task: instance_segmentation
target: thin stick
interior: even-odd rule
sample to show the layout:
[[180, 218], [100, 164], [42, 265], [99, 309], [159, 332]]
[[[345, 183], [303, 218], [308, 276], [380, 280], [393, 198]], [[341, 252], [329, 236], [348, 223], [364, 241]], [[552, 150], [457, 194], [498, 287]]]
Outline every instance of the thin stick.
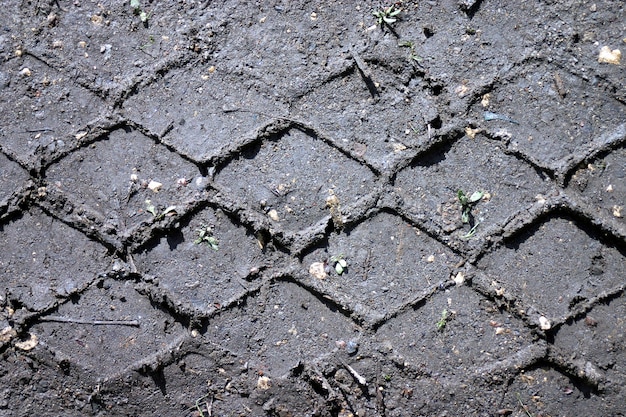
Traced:
[[357, 381], [360, 385], [365, 386], [367, 385], [367, 380], [363, 377], [354, 369], [349, 365], [342, 360], [341, 361], [341, 362], [344, 366]]
[[140, 325], [137, 320], [88, 320], [76, 319], [58, 316], [49, 316], [47, 317], [40, 317], [38, 321], [51, 322], [69, 323], [78, 324], [101, 325], [119, 325], [126, 326], [139, 327]]
[[529, 417], [533, 417], [531, 413], [528, 410], [528, 409], [523, 403], [521, 399], [521, 397], [519, 393], [517, 393], [517, 396], [519, 403], [524, 411], [525, 411], [528, 416]]

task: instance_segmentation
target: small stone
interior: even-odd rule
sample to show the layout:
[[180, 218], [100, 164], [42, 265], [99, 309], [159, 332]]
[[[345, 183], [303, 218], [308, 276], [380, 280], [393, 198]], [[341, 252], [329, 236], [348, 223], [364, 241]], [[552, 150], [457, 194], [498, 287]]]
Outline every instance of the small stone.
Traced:
[[351, 340], [346, 343], [346, 352], [350, 355], [354, 355], [358, 351], [359, 345], [356, 341]]
[[195, 188], [199, 190], [203, 190], [207, 187], [209, 183], [209, 179], [207, 177], [199, 176], [201, 177], [197, 177], [194, 181], [194, 184]]
[[193, 329], [191, 332], [191, 336], [194, 338], [198, 337], [199, 335], [199, 331], [197, 329]]
[[49, 26], [55, 26], [57, 22], [58, 18], [58, 16], [53, 12], [47, 16], [47, 22]]
[[262, 390], [267, 390], [271, 388], [271, 380], [269, 377], [265, 376], [261, 376], [258, 378], [257, 385], [257, 389]]
[[491, 95], [492, 94], [488, 93], [483, 95], [481, 101], [481, 105], [486, 108], [487, 107], [489, 106]]
[[314, 277], [318, 279], [323, 279], [327, 277], [326, 268], [324, 263], [322, 262], [315, 262], [310, 265], [309, 269], [309, 273]]
[[501, 327], [496, 327], [495, 330], [495, 334], [498, 335], [504, 334], [506, 332], [505, 328]]
[[465, 279], [465, 276], [463, 272], [459, 271], [453, 279], [457, 286], [459, 286], [463, 284]]
[[621, 218], [622, 216], [622, 211], [623, 207], [622, 206], [614, 205], [612, 208], [612, 212], [614, 217]]
[[275, 209], [271, 209], [270, 211], [269, 209], [268, 215], [272, 220], [277, 222], [278, 221], [280, 220], [278, 214], [278, 213]]
[[435, 261], [435, 257], [434, 255], [430, 255], [429, 257], [428, 255], [427, 262], [429, 263], [433, 263]]
[[163, 184], [159, 182], [152, 180], [148, 183], [148, 185], [147, 187], [155, 193], [158, 193], [162, 187]]
[[27, 67], [20, 70], [19, 74], [26, 77], [30, 77], [32, 74], [31, 70]]
[[609, 46], [605, 46], [600, 49], [598, 60], [599, 63], [606, 63], [615, 65], [619, 65], [621, 60], [621, 51], [618, 49], [611, 50]]
[[8, 326], [0, 330], [0, 346], [3, 344], [8, 342], [17, 336], [17, 332], [10, 326]]
[[476, 135], [482, 131], [482, 129], [478, 128], [476, 128], [474, 129], [468, 126], [469, 127], [465, 127], [465, 133], [470, 139], [474, 139]]
[[551, 329], [551, 324], [549, 320], [544, 316], [540, 316], [539, 319], [539, 326], [541, 330], [547, 330]]

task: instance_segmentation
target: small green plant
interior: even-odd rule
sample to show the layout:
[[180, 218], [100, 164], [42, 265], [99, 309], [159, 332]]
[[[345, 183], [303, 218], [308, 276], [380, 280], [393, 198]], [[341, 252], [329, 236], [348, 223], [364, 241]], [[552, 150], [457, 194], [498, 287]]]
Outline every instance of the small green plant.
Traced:
[[[202, 406], [204, 406], [207, 412], [206, 416], [211, 416], [212, 412], [213, 398], [212, 394], [209, 393], [195, 400], [195, 407], [197, 412], [200, 417], [205, 417], [204, 410], [203, 412]], [[211, 397], [209, 402], [208, 400], [207, 402], [207, 397]]]
[[150, 199], [146, 199], [145, 201], [146, 207], [146, 211], [152, 214], [156, 221], [163, 219], [161, 218], [163, 218], [168, 215], [175, 215], [176, 213], [176, 206], [173, 205], [166, 208], [163, 212], [159, 212], [155, 206], [152, 203]]
[[212, 249], [216, 251], [219, 249], [218, 245], [218, 241], [213, 235], [213, 226], [207, 226], [203, 225], [198, 229], [196, 231], [198, 236], [194, 243], [197, 244], [205, 243]]
[[342, 275], [346, 270], [348, 265], [346, 259], [345, 261], [344, 256], [345, 255], [341, 254], [339, 255], [330, 257], [330, 262], [333, 267], [338, 275]]
[[130, 0], [130, 5], [133, 9], [134, 13], [139, 16], [140, 20], [145, 24], [147, 23], [151, 15], [151, 14], [146, 13], [142, 8], [140, 0]]
[[404, 41], [399, 43], [398, 42], [398, 47], [402, 47], [409, 48], [409, 53], [408, 57], [409, 61], [414, 61], [418, 63], [420, 63], [422, 59], [422, 58], [419, 57], [415, 51], [415, 43], [412, 41]]
[[447, 324], [448, 318], [449, 320], [448, 310], [444, 309], [441, 314], [441, 316], [439, 320], [436, 324], [437, 328], [439, 331], [443, 331], [445, 328]]
[[468, 233], [460, 237], [463, 239], [468, 239], [472, 238], [475, 234], [477, 229], [480, 224], [480, 222], [477, 222], [468, 232]]
[[382, 26], [386, 24], [390, 25], [396, 22], [398, 18], [396, 18], [402, 10], [401, 8], [396, 8], [395, 4], [380, 10], [373, 11], [372, 13], [377, 19], [377, 23]]
[[484, 193], [479, 191], [476, 191], [470, 196], [468, 198], [462, 190], [457, 190], [457, 197], [461, 206], [462, 213], [461, 218], [463, 223], [469, 223], [470, 215], [472, 207], [483, 197]]

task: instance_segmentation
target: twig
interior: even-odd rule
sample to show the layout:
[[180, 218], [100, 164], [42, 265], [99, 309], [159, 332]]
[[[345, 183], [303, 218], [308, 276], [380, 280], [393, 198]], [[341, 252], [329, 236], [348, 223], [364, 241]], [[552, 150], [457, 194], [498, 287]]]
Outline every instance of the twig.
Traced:
[[531, 413], [528, 410], [528, 409], [523, 403], [521, 399], [521, 397], [519, 393], [517, 393], [517, 396], [519, 403], [528, 416], [529, 417], [533, 417]]
[[38, 129], [25, 129], [24, 132], [26, 133], [30, 133], [45, 132], [54, 131], [54, 129], [48, 128], [40, 128]]
[[343, 365], [351, 374], [357, 381], [360, 385], [365, 386], [367, 385], [367, 380], [362, 376], [354, 369], [349, 365], [342, 360], [340, 361]]
[[46, 317], [40, 317], [38, 321], [51, 322], [69, 323], [78, 324], [101, 325], [119, 325], [126, 326], [139, 327], [140, 325], [137, 320], [89, 320], [75, 319], [66, 317], [56, 316], [50, 316]]

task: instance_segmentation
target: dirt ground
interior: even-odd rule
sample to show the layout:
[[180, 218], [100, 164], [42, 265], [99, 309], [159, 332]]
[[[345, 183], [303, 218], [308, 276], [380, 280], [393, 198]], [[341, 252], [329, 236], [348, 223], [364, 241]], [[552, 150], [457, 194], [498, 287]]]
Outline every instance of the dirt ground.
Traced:
[[0, 416], [516, 416], [626, 416], [626, 70], [626, 15], [622, 1], [542, 1], [450, 0], [382, 2], [276, 0], [256, 1], [125, 1], [16, 0], [2, 2], [0, 16]]

